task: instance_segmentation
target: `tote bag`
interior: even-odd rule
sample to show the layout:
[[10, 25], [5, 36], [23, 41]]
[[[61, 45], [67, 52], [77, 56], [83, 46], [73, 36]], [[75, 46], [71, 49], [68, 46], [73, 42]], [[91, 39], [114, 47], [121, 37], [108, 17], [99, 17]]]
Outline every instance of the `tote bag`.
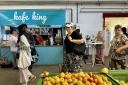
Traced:
[[31, 64], [31, 59], [28, 54], [25, 50], [21, 50], [20, 53], [18, 63], [18, 67], [20, 68], [24, 68], [22, 69], [29, 67]]
[[78, 45], [76, 44], [73, 49], [73, 52], [76, 54], [80, 55], [84, 55], [84, 53], [86, 49], [86, 45], [84, 44]]

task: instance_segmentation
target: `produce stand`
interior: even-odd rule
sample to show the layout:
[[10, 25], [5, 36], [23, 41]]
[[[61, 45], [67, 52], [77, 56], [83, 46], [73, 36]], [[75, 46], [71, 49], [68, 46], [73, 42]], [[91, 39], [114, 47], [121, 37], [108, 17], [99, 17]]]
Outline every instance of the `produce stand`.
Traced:
[[[111, 72], [110, 70], [108, 74], [104, 73], [96, 72], [95, 74], [101, 75], [99, 74], [106, 76], [108, 79], [112, 84], [113, 85], [122, 85], [118, 83], [120, 82], [117, 82], [117, 80], [121, 80], [127, 82], [128, 82], [128, 70], [112, 70]], [[37, 85], [42, 85], [43, 79], [44, 78], [40, 78], [37, 83]], [[51, 75], [48, 76], [53, 76], [58, 74], [56, 72], [55, 74], [53, 73], [51, 74], [50, 72]], [[128, 85], [127, 83], [126, 85]]]
[[[93, 74], [102, 75], [103, 75], [107, 77], [110, 82], [111, 80], [112, 85], [122, 85], [118, 83], [120, 82], [118, 81], [122, 81], [127, 82], [127, 84], [124, 85], [128, 85], [128, 74], [128, 70], [110, 70], [108, 74], [104, 73], [96, 72]], [[37, 83], [37, 85], [42, 85], [43, 79], [45, 78], [40, 78]], [[49, 76], [54, 76], [58, 74], [59, 73], [50, 73]]]

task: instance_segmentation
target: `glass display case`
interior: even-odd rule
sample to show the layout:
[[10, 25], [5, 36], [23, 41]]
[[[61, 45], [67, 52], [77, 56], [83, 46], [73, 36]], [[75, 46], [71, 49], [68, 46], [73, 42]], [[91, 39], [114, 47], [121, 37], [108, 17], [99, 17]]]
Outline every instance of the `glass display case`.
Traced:
[[43, 65], [58, 64], [62, 64], [63, 62], [63, 55], [64, 49], [63, 38], [65, 29], [64, 28], [62, 25], [57, 26], [53, 25], [44, 25], [39, 26], [35, 25], [37, 26], [28, 26], [28, 29], [26, 29], [32, 33], [35, 40], [35, 47], [39, 55], [39, 59], [37, 63], [35, 64], [39, 65]]
[[28, 29], [27, 30], [31, 32], [33, 35], [35, 41], [35, 45], [50, 46], [59, 45], [63, 45], [62, 28], [63, 27], [50, 27], [52, 28], [44, 27], [46, 28], [42, 27], [38, 28], [40, 27], [28, 27]]

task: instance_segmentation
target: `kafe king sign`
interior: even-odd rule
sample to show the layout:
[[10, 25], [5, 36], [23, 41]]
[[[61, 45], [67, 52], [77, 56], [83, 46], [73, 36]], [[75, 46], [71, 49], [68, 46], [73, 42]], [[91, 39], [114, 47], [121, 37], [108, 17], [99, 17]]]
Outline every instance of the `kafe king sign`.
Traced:
[[14, 21], [17, 20], [21, 21], [23, 23], [27, 22], [26, 21], [31, 19], [32, 20], [37, 21], [41, 20], [43, 25], [44, 23], [45, 25], [46, 19], [47, 21], [47, 16], [43, 16], [39, 14], [34, 11], [33, 13], [32, 11], [32, 16], [28, 16], [26, 12], [24, 12], [20, 15], [16, 12], [18, 11], [14, 12]]
[[27, 10], [0, 10], [0, 25], [18, 25], [24, 23], [30, 25], [40, 25], [44, 24], [49, 25], [63, 25], [65, 22], [65, 10], [34, 10], [36, 9], [32, 10], [33, 9], [29, 10], [29, 9]]

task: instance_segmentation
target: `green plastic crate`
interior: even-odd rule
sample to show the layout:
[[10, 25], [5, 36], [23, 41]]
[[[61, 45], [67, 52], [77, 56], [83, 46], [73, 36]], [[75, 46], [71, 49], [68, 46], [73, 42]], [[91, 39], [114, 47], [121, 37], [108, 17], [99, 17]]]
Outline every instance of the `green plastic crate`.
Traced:
[[112, 70], [109, 72], [109, 76], [110, 74], [114, 79], [118, 80], [122, 80], [126, 82], [128, 82], [128, 70]]

